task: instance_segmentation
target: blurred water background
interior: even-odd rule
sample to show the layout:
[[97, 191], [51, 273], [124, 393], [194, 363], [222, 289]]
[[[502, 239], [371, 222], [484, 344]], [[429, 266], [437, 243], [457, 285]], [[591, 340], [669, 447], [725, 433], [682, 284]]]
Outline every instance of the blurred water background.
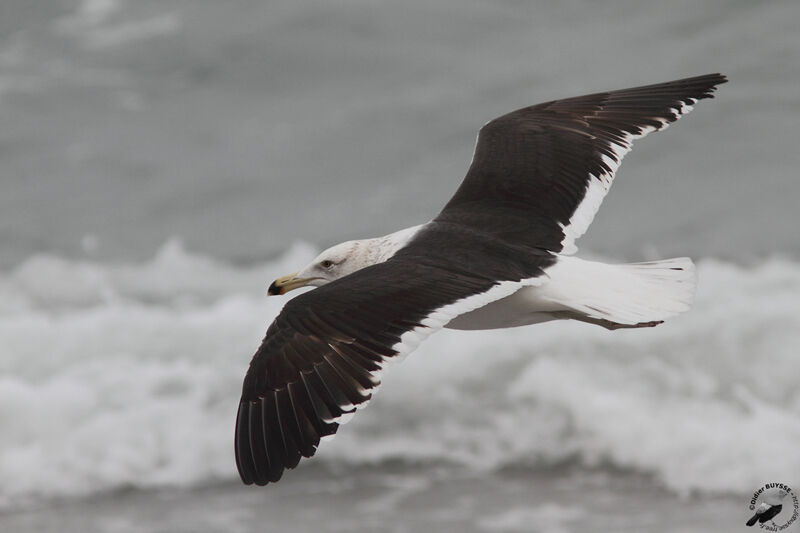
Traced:
[[[456, 0], [394, 2], [346, 1], [4, 0], [0, 6], [0, 526], [1, 531], [641, 531], [732, 531], [746, 520], [750, 493], [768, 480], [800, 485], [800, 232], [797, 125], [800, 121], [800, 2], [696, 2]], [[637, 143], [588, 234], [578, 243], [584, 255], [622, 261], [690, 255], [699, 263], [700, 284], [695, 310], [653, 330], [610, 332], [582, 324], [559, 323], [495, 332], [440, 332], [389, 374], [375, 400], [311, 461], [266, 490], [240, 488], [233, 459], [232, 433], [241, 381], [249, 358], [285, 299], [263, 296], [269, 281], [306, 263], [321, 248], [342, 240], [383, 234], [430, 219], [454, 192], [469, 164], [477, 128], [498, 114], [549, 99], [719, 71], [732, 80], [672, 128]]]

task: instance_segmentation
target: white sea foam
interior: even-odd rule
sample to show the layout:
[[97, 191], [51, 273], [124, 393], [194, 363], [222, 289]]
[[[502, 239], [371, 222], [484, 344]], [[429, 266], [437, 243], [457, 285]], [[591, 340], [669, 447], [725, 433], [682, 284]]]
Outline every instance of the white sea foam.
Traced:
[[[800, 483], [800, 386], [800, 263], [774, 258], [750, 269], [712, 260], [699, 261], [699, 287], [694, 310], [653, 329], [609, 332], [593, 326], [564, 322], [489, 332], [444, 331], [432, 336], [402, 365], [393, 366], [374, 401], [321, 450], [316, 461], [379, 465], [386, 460], [452, 462], [477, 470], [523, 465], [534, 468], [559, 463], [606, 465], [650, 473], [674, 491], [747, 491], [769, 479]], [[241, 383], [250, 357], [286, 298], [265, 298], [267, 283], [311, 260], [317, 250], [299, 244], [277, 260], [245, 268], [189, 253], [172, 241], [149, 263], [110, 265], [37, 255], [0, 278], [0, 499], [6, 503], [29, 498], [79, 495], [123, 487], [190, 486], [236, 477], [231, 435]]]
[[178, 12], [168, 12], [142, 18], [134, 18], [130, 19], [124, 16], [115, 21], [115, 17], [124, 7], [122, 0], [83, 0], [72, 14], [60, 18], [55, 21], [55, 28], [64, 33], [80, 36], [86, 45], [91, 48], [103, 48], [122, 45], [137, 41], [145, 40], [174, 33], [180, 29], [182, 22]]
[[73, 13], [56, 20], [56, 27], [64, 31], [75, 32], [75, 33], [87, 31], [100, 25], [115, 13], [119, 11], [122, 6], [120, 0], [82, 0]]
[[153, 16], [145, 19], [125, 22], [117, 25], [95, 29], [85, 36], [86, 44], [93, 48], [102, 48], [123, 45], [134, 42], [172, 34], [180, 29], [182, 22], [180, 16], [174, 12]]
[[567, 526], [568, 523], [580, 518], [584, 515], [584, 511], [572, 505], [561, 505], [549, 502], [538, 507], [516, 507], [482, 519], [477, 523], [482, 531], [501, 531], [507, 533], [517, 532], [526, 533], [531, 531], [532, 525], [536, 526], [536, 530], [545, 533], [567, 533], [573, 530]]

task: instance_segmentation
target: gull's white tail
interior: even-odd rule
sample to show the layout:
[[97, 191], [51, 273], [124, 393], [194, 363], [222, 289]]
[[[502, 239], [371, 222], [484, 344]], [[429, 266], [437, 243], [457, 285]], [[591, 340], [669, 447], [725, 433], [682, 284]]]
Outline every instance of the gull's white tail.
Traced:
[[696, 283], [695, 268], [690, 258], [676, 258], [659, 261], [615, 265], [583, 260], [572, 256], [560, 256], [558, 262], [546, 271], [550, 279], [537, 289], [537, 297], [550, 303], [569, 314], [573, 318], [598, 323], [607, 327], [621, 327], [641, 325], [652, 325], [689, 309], [693, 301]]

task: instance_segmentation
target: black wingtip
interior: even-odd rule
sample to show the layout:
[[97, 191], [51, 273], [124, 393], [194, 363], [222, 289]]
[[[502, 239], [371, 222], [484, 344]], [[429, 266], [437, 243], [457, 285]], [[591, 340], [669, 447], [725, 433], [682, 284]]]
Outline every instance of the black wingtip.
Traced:
[[713, 80], [717, 84], [726, 83], [728, 80], [727, 76], [721, 73], [717, 72], [700, 76], [696, 77], [699, 79], [709, 79], [709, 81]]
[[713, 73], [705, 75], [687, 79], [686, 82], [695, 82], [701, 86], [704, 86], [704, 91], [700, 98], [713, 98], [716, 90], [718, 86], [728, 82], [728, 78], [724, 75], [720, 73]]
[[249, 432], [245, 431], [243, 426], [249, 418], [249, 411], [247, 402], [240, 401], [237, 415], [234, 446], [236, 466], [243, 484], [252, 485], [255, 481], [255, 465], [252, 459], [252, 451], [250, 445]]
[[728, 82], [728, 78], [724, 74], [718, 73], [712, 73], [679, 79], [617, 91], [611, 92], [645, 92], [649, 90], [655, 90], [662, 92], [665, 90], [675, 90], [680, 92], [684, 96], [691, 98], [698, 99], [713, 98], [713, 94], [716, 90], [718, 86]]
[[726, 75], [719, 73], [713, 73], [697, 78], [708, 82], [710, 86], [709, 89], [710, 91], [714, 91], [718, 85], [721, 85], [728, 82], [729, 80]]

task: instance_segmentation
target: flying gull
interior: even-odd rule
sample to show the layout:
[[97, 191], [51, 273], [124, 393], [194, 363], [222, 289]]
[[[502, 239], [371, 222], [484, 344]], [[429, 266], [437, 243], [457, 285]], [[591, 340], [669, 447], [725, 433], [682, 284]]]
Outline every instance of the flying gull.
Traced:
[[488, 122], [480, 129], [471, 165], [462, 184], [440, 213], [430, 222], [381, 237], [342, 243], [322, 252], [308, 267], [273, 281], [268, 294], [280, 294], [304, 286], [319, 287], [289, 301], [269, 328], [246, 373], [236, 422], [234, 454], [242, 482], [261, 485], [279, 480], [284, 472], [314, 454], [322, 438], [333, 435], [344, 421], [371, 399], [387, 363], [411, 352], [421, 340], [440, 328], [487, 329], [519, 326], [557, 319], [573, 319], [613, 329], [653, 326], [689, 308], [694, 294], [694, 266], [688, 258], [618, 265], [576, 259], [574, 241], [585, 233], [612, 182], [618, 166], [635, 139], [667, 127], [689, 111], [700, 99], [711, 98], [716, 86], [728, 80], [718, 73], [668, 82], [553, 101], [520, 109]]

